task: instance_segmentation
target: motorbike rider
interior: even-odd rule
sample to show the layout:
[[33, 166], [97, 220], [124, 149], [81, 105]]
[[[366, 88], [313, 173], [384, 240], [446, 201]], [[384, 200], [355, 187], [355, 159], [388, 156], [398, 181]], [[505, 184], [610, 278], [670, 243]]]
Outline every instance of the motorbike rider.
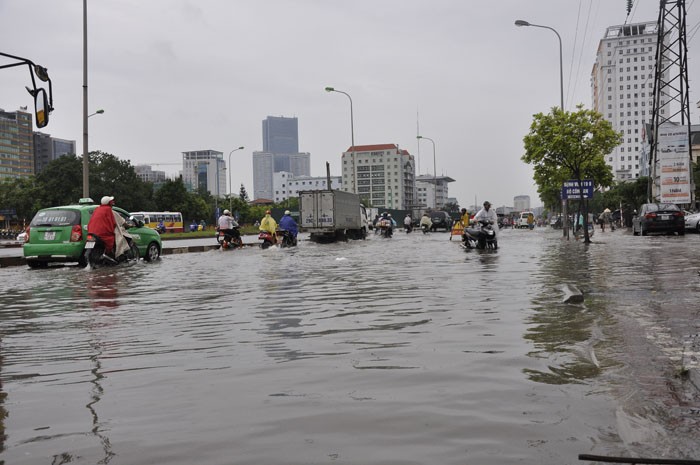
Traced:
[[119, 257], [130, 248], [127, 238], [131, 237], [126, 231], [124, 227], [125, 221], [112, 207], [115, 203], [113, 196], [103, 196], [99, 206], [94, 210], [88, 223], [88, 234], [93, 234], [99, 237], [105, 244], [105, 253], [113, 257]]
[[259, 229], [262, 232], [268, 232], [272, 237], [273, 243], [276, 242], [276, 236], [277, 224], [275, 220], [271, 216], [271, 211], [266, 209], [265, 215], [260, 222]]
[[286, 210], [283, 217], [281, 219], [279, 225], [280, 229], [286, 230], [291, 234], [294, 239], [295, 244], [298, 233], [298, 226], [295, 220], [293, 219], [289, 210]]
[[404, 227], [405, 231], [410, 232], [412, 229], [412, 219], [410, 214], [407, 214], [404, 219], [403, 221], [404, 223]]
[[386, 237], [391, 237], [393, 234], [393, 229], [394, 223], [391, 217], [387, 212], [383, 212], [380, 218], [377, 223], [378, 228], [381, 232], [385, 233]]
[[432, 222], [427, 212], [424, 212], [420, 221], [420, 227], [425, 231], [426, 231], [430, 230], [432, 226]]
[[490, 208], [492, 204], [488, 201], [483, 202], [483, 208], [475, 215], [474, 220], [477, 222], [481, 220], [489, 220], [495, 233], [498, 232], [498, 218], [496, 212]]
[[235, 228], [238, 228], [239, 226], [235, 219], [232, 217], [231, 212], [227, 209], [225, 209], [220, 217], [219, 217], [217, 225], [219, 231], [232, 237], [239, 235]]

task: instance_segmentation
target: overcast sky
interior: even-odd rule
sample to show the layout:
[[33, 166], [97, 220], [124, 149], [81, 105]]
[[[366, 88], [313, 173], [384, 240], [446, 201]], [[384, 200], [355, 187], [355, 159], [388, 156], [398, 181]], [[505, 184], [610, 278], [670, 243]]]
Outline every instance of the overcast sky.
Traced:
[[[332, 175], [340, 175], [340, 154], [351, 145], [349, 100], [342, 94], [325, 92], [323, 87], [332, 86], [353, 96], [355, 145], [394, 143], [416, 156], [421, 174], [433, 174], [433, 146], [426, 140], [418, 147], [416, 132], [435, 140], [437, 173], [454, 177], [448, 192], [464, 206], [489, 199], [495, 206], [512, 205], [515, 195], [530, 195], [533, 207], [540, 204], [530, 167], [520, 160], [532, 115], [559, 105], [559, 53], [557, 36], [547, 29], [513, 26], [516, 18], [555, 28], [563, 40], [565, 109], [572, 110], [578, 102], [591, 107], [590, 76], [598, 44], [606, 27], [627, 22], [657, 21], [659, 0], [638, 0], [629, 19], [626, 14], [626, 0], [244, 0], [88, 0], [89, 111], [104, 109], [106, 113], [89, 118], [89, 149], [107, 152], [137, 164], [148, 163], [172, 175], [180, 169], [182, 151], [210, 149], [228, 153], [239, 145], [246, 149], [232, 154], [234, 192], [243, 183], [252, 194], [252, 151], [262, 150], [262, 122], [268, 115], [294, 117], [299, 119], [299, 149], [311, 153], [311, 175], [325, 175], [325, 161], [330, 162]], [[48, 68], [53, 84], [55, 110], [44, 132], [59, 138], [75, 140], [82, 154], [83, 8], [82, 0], [0, 0], [0, 51], [27, 58]], [[33, 103], [23, 86], [30, 84], [26, 67], [0, 70], [0, 107], [10, 112]], [[698, 52], [699, 37], [691, 36], [700, 20], [700, 1], [688, 0], [690, 102], [700, 101]], [[698, 111], [693, 102], [691, 121], [698, 122]]]

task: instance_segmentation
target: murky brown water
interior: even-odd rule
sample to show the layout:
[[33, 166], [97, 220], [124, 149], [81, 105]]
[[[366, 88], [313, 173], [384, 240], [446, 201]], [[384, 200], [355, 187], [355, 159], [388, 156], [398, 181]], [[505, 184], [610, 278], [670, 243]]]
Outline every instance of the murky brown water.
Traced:
[[[8, 268], [0, 270], [0, 313], [2, 405], [5, 412], [2, 460], [7, 464], [395, 464], [574, 464], [579, 453], [700, 458], [698, 393], [672, 374], [678, 366], [691, 364], [698, 318], [700, 236], [636, 238], [623, 231], [595, 235], [593, 246], [561, 241], [558, 231], [503, 231], [497, 253], [464, 252], [444, 234], [396, 234], [393, 239], [318, 245], [303, 241], [297, 249], [262, 251], [258, 249], [165, 256], [159, 263], [109, 270]], [[575, 283], [586, 292], [585, 304], [563, 304], [559, 283]]]

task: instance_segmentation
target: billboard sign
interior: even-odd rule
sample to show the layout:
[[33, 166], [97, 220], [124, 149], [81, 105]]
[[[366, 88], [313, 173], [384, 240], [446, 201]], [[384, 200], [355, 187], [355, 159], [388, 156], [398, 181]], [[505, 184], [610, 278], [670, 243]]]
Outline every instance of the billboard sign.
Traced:
[[583, 199], [589, 199], [593, 197], [593, 180], [588, 179], [586, 180], [580, 180], [580, 190], [579, 188], [579, 180], [569, 180], [564, 182], [562, 187], [561, 194], [562, 199], [581, 199], [581, 192], [583, 192]]
[[690, 181], [689, 144], [688, 130], [687, 126], [681, 126], [670, 124], [664, 124], [659, 127], [658, 135], [657, 156], [659, 168], [660, 201], [664, 203], [686, 204], [691, 202]]

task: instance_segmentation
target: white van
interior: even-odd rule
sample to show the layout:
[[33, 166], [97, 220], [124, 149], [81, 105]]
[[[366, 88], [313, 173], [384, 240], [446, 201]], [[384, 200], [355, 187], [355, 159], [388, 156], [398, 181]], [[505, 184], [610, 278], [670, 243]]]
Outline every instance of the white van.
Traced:
[[[519, 228], [527, 228], [534, 227], [534, 214], [533, 212], [525, 211], [520, 214], [520, 217], [516, 226]], [[533, 222], [529, 223], [528, 224], [528, 219], [531, 215], [532, 221]]]

